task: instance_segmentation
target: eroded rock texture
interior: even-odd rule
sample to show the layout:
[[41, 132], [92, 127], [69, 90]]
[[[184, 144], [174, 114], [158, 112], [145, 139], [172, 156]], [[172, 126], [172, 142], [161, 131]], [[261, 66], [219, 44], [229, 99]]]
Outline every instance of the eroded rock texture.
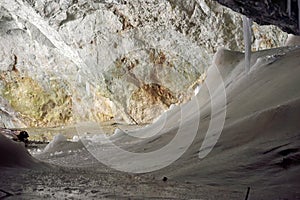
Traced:
[[[210, 0], [189, 0], [183, 1], [167, 0], [133, 0], [129, 1], [121, 0], [110, 1], [74, 0], [1, 0], [0, 5], [0, 68], [1, 72], [0, 87], [2, 122], [7, 126], [21, 126], [50, 126], [73, 123], [82, 120], [105, 121], [113, 119], [124, 120], [129, 123], [149, 123], [172, 104], [177, 104], [187, 101], [193, 94], [194, 88], [203, 81], [206, 69], [211, 64], [211, 60], [218, 47], [225, 47], [232, 50], [243, 50], [242, 21], [240, 15]], [[262, 27], [254, 24], [253, 50], [282, 46], [286, 39], [287, 35], [274, 26]], [[9, 108], [12, 112], [5, 112]], [[21, 123], [14, 122], [21, 119]], [[17, 82], [12, 81], [14, 76]]]

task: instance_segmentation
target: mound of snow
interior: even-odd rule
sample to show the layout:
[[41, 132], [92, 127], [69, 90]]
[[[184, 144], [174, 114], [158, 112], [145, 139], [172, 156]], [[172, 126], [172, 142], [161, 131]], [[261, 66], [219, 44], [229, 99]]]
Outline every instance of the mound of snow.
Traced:
[[56, 135], [50, 143], [45, 147], [44, 152], [49, 152], [56, 148], [56, 147], [60, 146], [61, 143], [65, 143], [67, 140], [67, 139], [64, 135], [60, 134], [59, 134], [57, 135]]
[[288, 37], [287, 42], [286, 40], [285, 46], [296, 46], [300, 45], [300, 36], [296, 36], [292, 34], [289, 34]]
[[30, 168], [36, 166], [37, 166], [42, 163], [40, 163], [30, 155], [25, 146], [23, 143], [15, 142], [0, 134], [0, 167], [21, 167]]

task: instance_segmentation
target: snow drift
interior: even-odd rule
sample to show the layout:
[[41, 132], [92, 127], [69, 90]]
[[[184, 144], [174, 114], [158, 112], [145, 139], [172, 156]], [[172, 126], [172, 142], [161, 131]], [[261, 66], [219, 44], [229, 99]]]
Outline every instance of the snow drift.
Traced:
[[0, 167], [22, 167], [29, 168], [41, 166], [43, 165], [42, 163], [31, 156], [25, 147], [23, 143], [17, 142], [15, 142], [0, 134]]

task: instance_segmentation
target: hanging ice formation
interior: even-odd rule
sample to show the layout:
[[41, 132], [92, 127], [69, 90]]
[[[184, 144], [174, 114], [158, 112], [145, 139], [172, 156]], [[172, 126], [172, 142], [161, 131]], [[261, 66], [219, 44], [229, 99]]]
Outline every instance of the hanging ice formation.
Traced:
[[195, 97], [199, 92], [201, 88], [201, 85], [199, 85], [195, 88], [194, 93]]
[[86, 81], [86, 93], [88, 97], [89, 97], [91, 93], [90, 92], [90, 85], [88, 81]]
[[250, 69], [251, 61], [251, 40], [252, 30], [251, 28], [252, 24], [252, 20], [248, 18], [245, 16], [243, 16], [243, 30], [245, 46], [245, 69], [247, 73]]
[[[291, 11], [292, 7], [292, 0], [287, 0], [287, 11], [290, 18], [291, 18], [292, 14], [292, 9]], [[300, 0], [297, 1], [298, 7], [297, 5], [298, 9], [298, 30], [300, 33]]]
[[298, 0], [298, 30], [300, 33], [300, 0]]
[[291, 0], [287, 0], [287, 10], [289, 17], [290, 19], [291, 17]]

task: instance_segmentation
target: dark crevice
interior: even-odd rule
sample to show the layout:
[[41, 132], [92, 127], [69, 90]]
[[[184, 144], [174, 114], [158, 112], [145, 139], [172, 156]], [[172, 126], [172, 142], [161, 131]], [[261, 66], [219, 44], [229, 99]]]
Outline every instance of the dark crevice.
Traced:
[[276, 25], [284, 31], [296, 35], [300, 35], [300, 31], [298, 25], [298, 16], [299, 14], [297, 2], [296, 0], [292, 0], [291, 13], [290, 17], [287, 8], [287, 1], [269, 0], [262, 1], [252, 0], [247, 1], [241, 0], [214, 0], [225, 6], [230, 8], [236, 12], [243, 14], [257, 23], [261, 25]]

